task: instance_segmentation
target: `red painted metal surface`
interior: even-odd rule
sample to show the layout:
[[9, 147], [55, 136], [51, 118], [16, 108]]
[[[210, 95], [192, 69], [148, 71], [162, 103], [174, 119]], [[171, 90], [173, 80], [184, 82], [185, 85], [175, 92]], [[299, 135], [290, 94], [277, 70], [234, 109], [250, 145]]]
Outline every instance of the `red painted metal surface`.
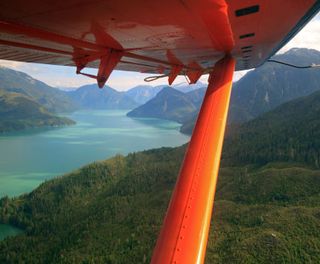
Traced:
[[171, 85], [174, 81], [178, 75], [179, 75], [183, 68], [183, 66], [181, 65], [177, 65], [173, 66], [169, 74], [168, 79], [168, 84]]
[[191, 84], [195, 84], [200, 78], [203, 74], [204, 70], [196, 63], [194, 62], [188, 65], [193, 69], [187, 70], [186, 75], [188, 76], [190, 83]]
[[204, 259], [216, 186], [225, 128], [232, 84], [232, 80], [235, 64], [235, 60], [228, 57], [217, 63], [210, 75], [209, 84], [189, 146], [183, 163], [165, 219], [164, 223], [153, 254], [152, 260], [151, 264], [165, 264], [169, 263], [184, 264], [188, 264], [203, 263]]
[[122, 52], [117, 51], [110, 49], [112, 50], [109, 50], [108, 54], [102, 57], [101, 58], [99, 69], [97, 77], [98, 84], [99, 88], [103, 88], [105, 84], [113, 70], [116, 66], [120, 60], [123, 54], [122, 53]]
[[[12, 0], [10, 1], [0, 1], [0, 58], [14, 60], [39, 62], [51, 64], [80, 66], [76, 62], [89, 60], [86, 66], [99, 68], [101, 57], [96, 55], [105, 53], [110, 49], [123, 52], [123, 56], [115, 69], [156, 73], [160, 67], [166, 75], [178, 64], [166, 56], [169, 52], [183, 67], [181, 74], [198, 70], [190, 68], [189, 64], [196, 63], [206, 73], [228, 52], [236, 59], [236, 71], [254, 67], [264, 62], [293, 30], [300, 19], [311, 9], [317, 10], [319, 6], [315, 6], [317, 0], [241, 0], [165, 0], [159, 1], [133, 0], [105, 0], [101, 1], [83, 0], [66, 0], [62, 1], [32, 0], [26, 1]], [[236, 16], [236, 11], [254, 5], [259, 5], [259, 11], [248, 15]], [[243, 53], [243, 46], [252, 46], [250, 52]], [[253, 37], [243, 38], [239, 37], [251, 33], [255, 33]], [[192, 79], [196, 80], [197, 76], [194, 72]]]

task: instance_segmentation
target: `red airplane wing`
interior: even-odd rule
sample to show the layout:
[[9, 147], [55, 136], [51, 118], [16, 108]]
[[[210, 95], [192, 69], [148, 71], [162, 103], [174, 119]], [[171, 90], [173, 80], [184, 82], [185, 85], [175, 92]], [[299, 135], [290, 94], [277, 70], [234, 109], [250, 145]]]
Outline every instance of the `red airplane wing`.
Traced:
[[287, 42], [319, 9], [319, 2], [315, 0], [246, 0], [242, 1], [232, 0], [164, 0], [160, 1], [130, 0], [67, 0], [63, 1], [35, 0], [26, 1], [12, 0], [0, 2], [0, 58], [10, 60], [76, 66], [78, 74], [84, 67], [102, 68], [99, 76], [101, 83], [105, 81], [113, 69], [153, 73], [171, 73], [172, 80], [178, 74], [187, 74], [191, 82], [195, 82], [202, 74], [210, 71], [216, 62], [229, 52], [236, 60], [236, 71], [252, 68], [261, 64]]

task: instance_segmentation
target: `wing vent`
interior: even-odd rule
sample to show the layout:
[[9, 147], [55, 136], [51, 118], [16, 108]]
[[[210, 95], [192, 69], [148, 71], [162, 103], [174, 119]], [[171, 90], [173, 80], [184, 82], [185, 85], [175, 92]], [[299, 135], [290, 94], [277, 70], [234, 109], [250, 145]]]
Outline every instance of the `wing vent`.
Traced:
[[250, 45], [251, 46], [245, 46], [240, 48], [244, 51], [245, 50], [250, 50], [254, 47]]
[[249, 34], [240, 35], [239, 38], [242, 39], [252, 37], [256, 36], [255, 35], [255, 33], [247, 33]]
[[240, 9], [239, 9], [235, 11], [235, 15], [238, 17], [247, 15], [259, 12], [259, 5], [256, 5], [248, 7]]

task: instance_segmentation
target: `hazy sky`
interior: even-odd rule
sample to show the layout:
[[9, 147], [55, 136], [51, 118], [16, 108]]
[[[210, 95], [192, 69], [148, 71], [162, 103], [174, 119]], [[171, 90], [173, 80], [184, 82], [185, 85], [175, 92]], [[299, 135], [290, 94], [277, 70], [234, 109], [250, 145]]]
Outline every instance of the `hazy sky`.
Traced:
[[[24, 72], [30, 75], [34, 78], [42, 81], [54, 87], [75, 88], [79, 87], [79, 86], [91, 83], [95, 83], [95, 80], [79, 75], [75, 75], [75, 67], [57, 66], [31, 63], [27, 63], [10, 61], [0, 60], [0, 65]], [[279, 52], [282, 53], [294, 47], [309, 48], [320, 50], [320, 15], [318, 14], [305, 28]], [[108, 85], [118, 90], [126, 90], [140, 84], [147, 84], [142, 80], [146, 77], [151, 75], [131, 72], [118, 71], [114, 71], [108, 81]], [[156, 81], [149, 84], [154, 85], [167, 84], [167, 79], [165, 78]], [[235, 72], [235, 80], [237, 80], [243, 76], [246, 72]], [[186, 82], [184, 77], [178, 77], [175, 82], [175, 84], [183, 82]], [[86, 69], [86, 72], [96, 74], [97, 69]], [[207, 82], [207, 76], [203, 76], [200, 81]]]

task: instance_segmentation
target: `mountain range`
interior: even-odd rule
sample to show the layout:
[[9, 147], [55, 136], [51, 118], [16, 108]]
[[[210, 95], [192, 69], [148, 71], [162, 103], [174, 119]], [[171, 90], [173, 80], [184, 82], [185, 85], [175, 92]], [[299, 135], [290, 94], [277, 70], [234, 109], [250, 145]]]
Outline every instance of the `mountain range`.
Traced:
[[124, 93], [132, 99], [137, 103], [140, 105], [144, 104], [156, 96], [162, 89], [165, 85], [156, 86], [154, 87], [150, 85], [141, 85], [134, 87]]
[[[87, 85], [79, 88], [74, 91], [61, 91], [31, 77], [24, 73], [6, 68], [0, 66], [0, 132], [8, 132], [37, 127], [70, 125], [76, 123], [69, 119], [57, 116], [57, 113], [61, 113], [70, 112], [81, 109], [131, 109], [139, 105], [133, 98], [135, 93], [139, 93], [139, 89], [130, 92], [130, 96], [125, 92], [119, 92], [109, 87], [100, 90], [96, 85]], [[154, 96], [159, 89], [149, 89], [154, 91]], [[149, 99], [152, 94], [148, 97], [140, 95], [140, 97]]]
[[[141, 85], [124, 92], [119, 91], [107, 86], [103, 89], [99, 89], [96, 84], [83, 86], [71, 91], [67, 89], [63, 91], [52, 87], [42, 82], [37, 80], [26, 74], [21, 72], [6, 68], [0, 66], [1, 98], [0, 110], [2, 114], [0, 121], [0, 132], [6, 132], [25, 129], [35, 127], [69, 125], [75, 123], [69, 119], [61, 118], [55, 114], [69, 112], [81, 109], [132, 109], [152, 99], [166, 85], [153, 87]], [[178, 89], [186, 92], [196, 89], [203, 84], [199, 84], [190, 86], [190, 87], [183, 84], [177, 84]]]
[[171, 87], [166, 86], [153, 98], [143, 105], [136, 108], [128, 113], [127, 116], [132, 117], [145, 117], [160, 118], [164, 119], [173, 120], [181, 123], [185, 121], [187, 117], [197, 111], [200, 105], [203, 95], [204, 89], [193, 90], [189, 92], [185, 93], [179, 91]]
[[[87, 85], [68, 92], [59, 90], [34, 79], [26, 74], [1, 67], [0, 72], [1, 87], [4, 91], [21, 94], [36, 102], [46, 109], [51, 113], [68, 112], [80, 109], [135, 109], [127, 114], [132, 117], [154, 117], [172, 120], [182, 123], [181, 132], [190, 134], [194, 125], [205, 91], [204, 85], [200, 81], [197, 85], [176, 84], [168, 90], [168, 86], [137, 86], [125, 92], [120, 92], [108, 87], [99, 90], [96, 85]], [[260, 67], [248, 73], [234, 85], [231, 98], [229, 117], [229, 124], [243, 123], [273, 109], [283, 103], [299, 97], [307, 95], [320, 89], [320, 71], [316, 69], [297, 69], [273, 63], [266, 63]], [[320, 63], [320, 52], [308, 49], [292, 49], [283, 54], [276, 55], [274, 59], [301, 65], [308, 65], [312, 63]]]
[[[235, 83], [232, 92], [230, 105], [229, 120], [230, 123], [240, 123], [255, 118], [261, 114], [271, 110], [283, 103], [299, 97], [308, 95], [315, 91], [320, 90], [320, 71], [318, 68], [310, 69], [298, 69], [274, 63], [270, 63], [266, 63], [252, 71], [248, 72], [245, 76]], [[297, 65], [304, 66], [314, 64], [320, 64], [320, 52], [315, 50], [310, 49], [294, 48], [283, 54], [276, 55], [272, 59], [290, 63]]]
[[[147, 85], [142, 85], [136, 86], [126, 91], [118, 91], [106, 85], [103, 89], [99, 89], [95, 83], [91, 85], [82, 86], [72, 91], [66, 93], [69, 98], [73, 101], [73, 104], [80, 108], [91, 109], [132, 109], [144, 104], [148, 102], [154, 98], [163, 89], [169, 87], [166, 85], [153, 86]], [[205, 86], [200, 82], [198, 84], [190, 85], [183, 84], [179, 84], [172, 86], [176, 91], [180, 91], [182, 96], [186, 93], [197, 90]]]
[[[265, 64], [258, 68], [249, 72], [237, 82], [233, 85], [228, 118], [228, 124], [240, 124], [250, 120], [266, 112], [271, 110], [284, 103], [299, 97], [308, 95], [316, 91], [320, 90], [320, 71], [318, 68], [310, 69], [298, 69], [278, 64], [266, 62]], [[303, 66], [313, 64], [320, 64], [320, 52], [312, 49], [300, 49], [295, 48], [288, 51], [286, 53], [274, 56], [273, 59]], [[175, 121], [183, 120], [181, 129], [180, 131], [187, 134], [191, 134], [198, 113], [199, 105], [194, 112], [187, 111], [183, 113], [178, 105], [176, 110], [173, 104], [170, 109], [173, 113], [168, 113], [156, 116], [159, 118], [168, 119], [168, 117], [175, 117], [174, 112], [178, 111], [180, 116], [179, 120], [172, 118]], [[144, 110], [137, 113], [136, 117], [146, 117], [151, 110], [147, 102], [145, 106], [141, 106], [137, 109]], [[158, 105], [163, 105], [162, 98], [156, 98]], [[201, 105], [201, 100], [197, 99], [198, 104]], [[199, 95], [203, 96], [204, 92]]]
[[120, 92], [113, 89], [107, 86], [100, 90], [96, 84], [91, 85], [86, 85], [79, 88], [74, 91], [67, 92], [67, 94], [73, 103], [80, 108], [89, 109], [131, 109], [138, 106], [138, 103], [124, 92]]
[[196, 84], [192, 84], [180, 83], [172, 85], [172, 89], [173, 88], [181, 92], [186, 93], [193, 91], [198, 89], [205, 88], [208, 86], [200, 81], [199, 80]]
[[46, 84], [33, 78], [25, 73], [17, 71], [2, 67], [0, 67], [0, 84], [1, 89], [7, 92], [12, 92], [26, 96], [31, 99], [38, 103], [49, 111], [57, 113], [60, 112], [68, 112], [73, 111], [76, 109], [75, 105], [71, 102], [66, 93], [58, 89], [53, 88]]

